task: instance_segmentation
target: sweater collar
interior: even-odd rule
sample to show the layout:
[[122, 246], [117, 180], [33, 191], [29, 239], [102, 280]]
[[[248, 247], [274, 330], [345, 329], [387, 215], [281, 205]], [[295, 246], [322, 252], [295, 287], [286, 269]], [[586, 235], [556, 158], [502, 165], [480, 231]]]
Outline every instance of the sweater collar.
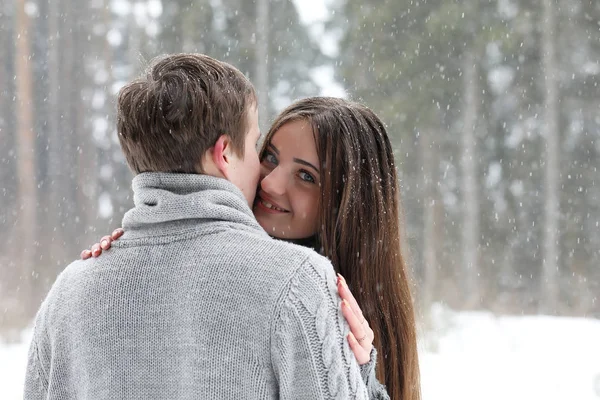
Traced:
[[198, 174], [158, 173], [142, 173], [134, 177], [132, 184], [134, 195], [134, 207], [125, 214], [122, 227], [127, 231], [152, 231], [159, 230], [164, 233], [172, 228], [209, 222], [221, 222], [242, 224], [251, 229], [266, 234], [257, 222], [242, 192], [228, 180], [211, 176]]

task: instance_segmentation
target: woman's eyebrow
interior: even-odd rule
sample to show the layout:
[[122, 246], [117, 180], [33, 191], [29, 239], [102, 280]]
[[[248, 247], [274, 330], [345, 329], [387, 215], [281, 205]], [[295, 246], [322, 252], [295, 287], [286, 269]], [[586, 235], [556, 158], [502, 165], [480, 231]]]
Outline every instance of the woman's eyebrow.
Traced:
[[[296, 158], [293, 158], [293, 161], [300, 164], [310, 167], [316, 171], [318, 173], [319, 173], [319, 169], [317, 167], [310, 163], [304, 160]], [[269, 143], [268, 147], [272, 148], [273, 151], [278, 155], [279, 155], [279, 150], [271, 143]]]
[[304, 160], [296, 158], [293, 158], [293, 161], [300, 164], [313, 168], [318, 174], [319, 172], [319, 171], [317, 167], [316, 167], [312, 164]]

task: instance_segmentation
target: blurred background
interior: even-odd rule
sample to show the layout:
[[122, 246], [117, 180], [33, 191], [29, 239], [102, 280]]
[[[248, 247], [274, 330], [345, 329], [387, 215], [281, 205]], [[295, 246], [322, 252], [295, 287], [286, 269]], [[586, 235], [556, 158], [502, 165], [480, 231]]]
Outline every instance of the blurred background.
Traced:
[[104, 0], [2, 0], [0, 10], [0, 227], [0, 399], [19, 398], [32, 318], [58, 273], [84, 249], [120, 225], [124, 212], [132, 206], [129, 171], [120, 150], [115, 129], [115, 94], [124, 83], [134, 78], [155, 55], [177, 52], [201, 52], [236, 65], [258, 89], [263, 134], [278, 111], [296, 99], [313, 95], [344, 96], [367, 104], [383, 119], [392, 138], [400, 173], [406, 238], [420, 323], [424, 398], [600, 399], [600, 93], [600, 1], [594, 0]]

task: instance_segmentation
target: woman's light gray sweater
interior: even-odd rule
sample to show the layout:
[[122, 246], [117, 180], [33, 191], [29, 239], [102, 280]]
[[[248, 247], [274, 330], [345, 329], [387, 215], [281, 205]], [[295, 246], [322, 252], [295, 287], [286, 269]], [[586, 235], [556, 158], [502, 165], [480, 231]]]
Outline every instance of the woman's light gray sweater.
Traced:
[[241, 192], [227, 180], [201, 175], [143, 173], [133, 180], [135, 207], [126, 213], [122, 224], [127, 233], [99, 258], [74, 262], [61, 273], [38, 312], [28, 362], [25, 391], [25, 399], [327, 399], [368, 398], [366, 385], [377, 385], [371, 364], [364, 379], [345, 337], [349, 330], [340, 312], [334, 271], [328, 260], [307, 249], [269, 238], [256, 221]]

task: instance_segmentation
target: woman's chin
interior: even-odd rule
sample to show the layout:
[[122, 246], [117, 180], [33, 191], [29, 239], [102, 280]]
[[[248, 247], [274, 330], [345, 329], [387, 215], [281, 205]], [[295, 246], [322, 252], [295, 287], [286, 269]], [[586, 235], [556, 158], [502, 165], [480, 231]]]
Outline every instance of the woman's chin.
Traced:
[[279, 239], [285, 239], [287, 240], [292, 239], [289, 234], [277, 226], [263, 218], [257, 215], [256, 217], [259, 224], [265, 231], [270, 236]]
[[[269, 236], [279, 239], [288, 240], [298, 240], [305, 239], [314, 235], [316, 230], [311, 231], [310, 229], [292, 229], [289, 219], [286, 219], [287, 215], [280, 213], [275, 214], [267, 213], [255, 206], [253, 210], [256, 220]], [[285, 220], [280, 219], [285, 217]]]
[[289, 239], [284, 232], [283, 232], [275, 226], [271, 224], [265, 222], [261, 222], [261, 220], [257, 220], [261, 226], [269, 236], [279, 239]]

